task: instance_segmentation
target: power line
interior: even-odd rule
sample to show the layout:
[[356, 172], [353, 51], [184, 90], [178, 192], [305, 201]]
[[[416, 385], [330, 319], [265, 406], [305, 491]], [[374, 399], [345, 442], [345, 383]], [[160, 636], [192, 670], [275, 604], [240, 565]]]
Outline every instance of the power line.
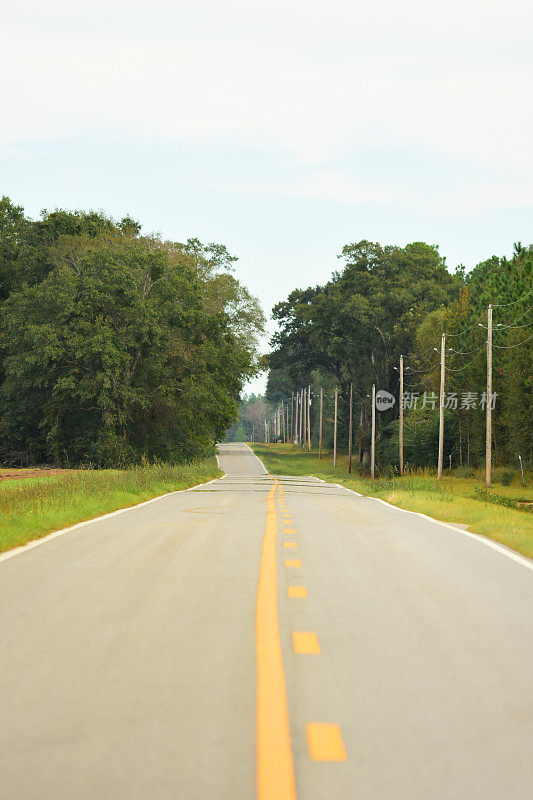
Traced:
[[[462, 366], [462, 367], [456, 369], [450, 368], [448, 367], [447, 371], [457, 373], [457, 372], [461, 372], [465, 370], [474, 363], [474, 362], [477, 358], [477, 354], [476, 355], [468, 364]], [[477, 352], [478, 353], [483, 349], [485, 349], [486, 345], [486, 341], [478, 350]]]
[[494, 345], [495, 348], [502, 349], [512, 349], [516, 347], [523, 346], [521, 345], [525, 344], [532, 339], [533, 339], [533, 333], [531, 336], [519, 343], [513, 345], [505, 346]]
[[503, 304], [492, 304], [493, 309], [494, 308], [498, 308], [507, 307], [513, 305], [520, 302], [527, 297], [533, 292], [533, 286], [529, 291], [520, 298], [516, 300], [509, 303]]
[[[529, 308], [521, 315], [518, 318], [508, 325], [502, 324], [500, 323], [495, 326], [495, 331], [498, 331], [506, 329], [515, 327], [515, 325], [515, 323], [519, 321], [531, 311], [533, 310], [533, 306]], [[526, 327], [524, 326], [516, 326], [517, 327]]]
[[452, 356], [459, 355], [469, 355], [473, 353], [477, 353], [486, 343], [485, 341], [480, 347], [473, 349], [475, 350], [467, 351], [456, 351], [452, 348], [448, 348], [448, 352], [451, 352], [450, 359]]
[[479, 315], [473, 325], [466, 329], [457, 333], [446, 333], [447, 337], [451, 336], [456, 337], [462, 336], [464, 334], [468, 332], [477, 326], [479, 320], [484, 317], [484, 311], [483, 313]]

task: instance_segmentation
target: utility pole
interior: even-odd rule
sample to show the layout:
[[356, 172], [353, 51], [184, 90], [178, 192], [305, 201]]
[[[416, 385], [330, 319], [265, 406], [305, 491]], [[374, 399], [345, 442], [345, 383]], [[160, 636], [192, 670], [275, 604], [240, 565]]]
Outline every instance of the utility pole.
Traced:
[[444, 427], [444, 401], [445, 393], [444, 389], [445, 385], [445, 333], [443, 333], [441, 340], [441, 363], [440, 386], [439, 409], [439, 439], [438, 462], [438, 480], [440, 481], [442, 477], [443, 461], [443, 449]]
[[487, 388], [486, 411], [486, 473], [485, 480], [487, 489], [491, 487], [492, 448], [492, 306], [489, 305], [488, 310], [487, 331], [488, 335], [487, 342]]
[[298, 391], [296, 391], [295, 396], [295, 419], [294, 423], [295, 431], [295, 440], [297, 444], [298, 442], [298, 438], [299, 432], [298, 434], [299, 427], [298, 429], [299, 417], [299, 412], [298, 397], [299, 399]]
[[323, 389], [321, 386], [320, 393], [320, 409], [319, 432], [319, 459], [323, 458], [322, 457], [322, 443], [323, 421]]
[[351, 473], [352, 471], [352, 417], [353, 395], [353, 385], [351, 382], [350, 387], [350, 398], [349, 421], [349, 433], [348, 456], [348, 472]]
[[308, 440], [308, 451], [311, 452], [311, 441], [310, 418], [311, 394], [311, 388], [309, 384], [308, 388], [307, 409], [307, 418]]
[[337, 417], [338, 395], [338, 389], [336, 386], [335, 390], [335, 394], [334, 417], [334, 447], [333, 462], [333, 466], [336, 467], [337, 442]]
[[404, 416], [403, 411], [404, 411], [403, 404], [403, 370], [404, 366], [403, 361], [403, 355], [400, 355], [400, 378], [399, 401], [399, 473], [401, 477], [403, 474], [403, 420]]
[[294, 443], [294, 392], [291, 392], [291, 406], [290, 421], [291, 443]]
[[305, 433], [303, 425], [304, 418], [303, 413], [303, 404], [304, 400], [303, 395], [303, 390], [300, 390], [300, 424], [299, 422], [300, 428], [300, 445], [304, 446], [305, 440]]
[[371, 478], [374, 479], [375, 475], [375, 427], [376, 417], [375, 413], [376, 409], [375, 403], [376, 395], [375, 384], [373, 384], [372, 389], [372, 425], [371, 448]]
[[303, 412], [302, 410], [303, 422], [302, 428], [303, 430], [303, 439], [302, 444], [305, 449], [307, 441], [307, 390], [304, 388], [302, 391], [303, 406], [302, 404]]

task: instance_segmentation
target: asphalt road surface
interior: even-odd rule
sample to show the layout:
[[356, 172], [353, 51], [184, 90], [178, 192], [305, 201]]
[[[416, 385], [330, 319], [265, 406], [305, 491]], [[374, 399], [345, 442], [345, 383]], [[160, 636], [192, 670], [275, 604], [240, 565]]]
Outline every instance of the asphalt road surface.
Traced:
[[190, 491], [180, 492], [77, 529], [0, 561], [0, 799], [5, 800], [360, 800], [529, 800], [533, 795], [533, 563], [487, 546], [483, 541], [312, 478], [271, 477], [246, 445], [221, 445], [220, 463], [226, 477]]

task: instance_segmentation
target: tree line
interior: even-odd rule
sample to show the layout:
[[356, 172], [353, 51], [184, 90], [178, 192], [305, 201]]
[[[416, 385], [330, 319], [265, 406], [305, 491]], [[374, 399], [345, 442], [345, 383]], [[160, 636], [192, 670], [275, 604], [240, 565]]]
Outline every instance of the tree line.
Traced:
[[242, 386], [257, 370], [257, 338], [265, 323], [258, 302], [232, 274], [235, 259], [222, 244], [203, 244], [195, 238], [181, 243], [141, 234], [141, 224], [126, 216], [119, 222], [100, 212], [54, 210], [43, 212], [39, 220], [28, 219], [23, 209], [4, 197], [0, 200], [0, 462], [10, 465], [47, 462], [64, 465], [123, 466], [148, 460], [185, 461], [208, 453], [234, 422]]
[[[404, 408], [404, 460], [409, 467], [436, 465], [438, 444], [441, 336], [446, 333], [444, 465], [479, 466], [485, 459], [485, 403], [493, 403], [492, 454], [493, 464], [519, 466], [519, 456], [530, 465], [533, 459], [533, 246], [515, 245], [511, 258], [493, 256], [467, 273], [462, 265], [452, 275], [437, 247], [419, 241], [402, 247], [386, 246], [364, 240], [344, 247], [339, 257], [343, 264], [326, 284], [293, 291], [272, 310], [279, 327], [272, 340], [266, 398], [272, 406], [289, 402], [296, 389], [310, 385], [313, 399], [311, 410], [313, 439], [318, 435], [318, 395], [322, 386], [325, 398], [324, 444], [331, 446], [333, 434], [333, 394], [338, 387], [340, 416], [339, 443], [347, 447], [350, 387], [353, 393], [353, 446], [363, 464], [369, 460], [372, 384], [397, 398], [393, 408], [377, 413], [377, 459], [381, 468], [398, 468], [398, 404]], [[487, 311], [490, 303], [493, 308], [493, 394], [490, 399], [486, 397]], [[402, 354], [405, 364], [403, 397], [399, 397], [399, 361]]]

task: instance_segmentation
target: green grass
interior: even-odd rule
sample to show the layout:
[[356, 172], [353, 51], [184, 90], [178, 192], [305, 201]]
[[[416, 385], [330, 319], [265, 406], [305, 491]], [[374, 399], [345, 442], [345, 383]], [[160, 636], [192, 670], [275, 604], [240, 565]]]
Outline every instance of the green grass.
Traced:
[[138, 467], [125, 470], [80, 470], [67, 473], [20, 480], [6, 480], [0, 482], [0, 552], [16, 547], [54, 531], [103, 514], [139, 503], [165, 493], [190, 487], [196, 484], [205, 482], [222, 474], [214, 457], [186, 465], [174, 466], [166, 464]]
[[481, 534], [510, 547], [533, 559], [533, 513], [501, 504], [508, 502], [515, 506], [516, 500], [533, 502], [533, 493], [530, 487], [522, 485], [521, 481], [516, 481], [509, 486], [496, 484], [486, 493], [480, 472], [473, 478], [458, 478], [446, 474], [440, 484], [430, 470], [420, 470], [400, 477], [378, 478], [373, 481], [355, 471], [350, 476], [347, 472], [347, 456], [340, 456], [337, 460], [337, 467], [333, 468], [331, 453], [319, 460], [316, 452], [307, 453], [290, 445], [268, 445], [254, 444], [253, 448], [272, 474], [299, 475], [313, 475], [327, 481], [340, 483], [364, 495], [378, 497], [402, 508], [423, 513], [446, 522], [467, 525], [471, 532]]

